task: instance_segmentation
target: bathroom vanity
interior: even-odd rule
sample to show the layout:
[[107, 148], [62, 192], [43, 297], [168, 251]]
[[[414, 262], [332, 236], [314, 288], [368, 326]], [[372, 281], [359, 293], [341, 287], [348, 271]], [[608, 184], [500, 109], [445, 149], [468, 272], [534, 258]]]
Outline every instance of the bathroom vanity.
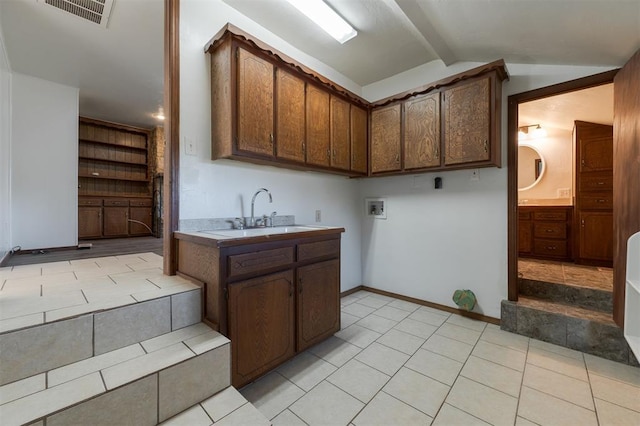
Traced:
[[231, 340], [232, 364], [232, 384], [237, 387], [243, 386], [281, 364], [299, 352], [331, 336], [340, 329], [340, 240], [345, 228], [294, 226], [241, 230], [220, 230], [176, 233], [178, 248], [178, 271], [203, 283], [205, 320]]

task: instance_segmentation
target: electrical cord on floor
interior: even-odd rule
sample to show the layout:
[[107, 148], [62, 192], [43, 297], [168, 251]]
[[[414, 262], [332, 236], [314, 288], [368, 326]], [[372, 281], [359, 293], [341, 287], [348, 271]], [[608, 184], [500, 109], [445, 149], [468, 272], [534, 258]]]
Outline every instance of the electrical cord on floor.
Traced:
[[126, 220], [129, 222], [131, 222], [139, 224], [143, 226], [147, 229], [148, 229], [152, 236], [155, 237], [156, 237], [155, 233], [153, 231], [149, 226], [144, 223], [140, 221], [129, 219]]

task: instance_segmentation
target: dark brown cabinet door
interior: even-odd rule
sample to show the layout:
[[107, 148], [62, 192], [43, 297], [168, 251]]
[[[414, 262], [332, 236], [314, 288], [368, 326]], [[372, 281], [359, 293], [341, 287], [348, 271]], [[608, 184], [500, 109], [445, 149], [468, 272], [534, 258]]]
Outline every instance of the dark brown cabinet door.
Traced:
[[487, 161], [491, 159], [490, 150], [491, 103], [490, 94], [490, 77], [459, 84], [443, 92], [443, 105], [444, 159], [444, 166]]
[[91, 238], [98, 238], [102, 237], [103, 224], [102, 217], [102, 206], [80, 206], [78, 209], [78, 238], [82, 239]]
[[353, 105], [351, 107], [350, 121], [351, 143], [351, 170], [362, 173], [367, 173], [367, 111]]
[[608, 172], [612, 173], [613, 167], [613, 127], [609, 125], [600, 125], [600, 124], [576, 121], [575, 126], [578, 153], [579, 157], [578, 166], [578, 173], [593, 172]]
[[237, 150], [244, 151], [266, 156], [273, 156], [273, 148], [274, 108], [273, 104], [274, 86], [274, 68], [272, 64], [255, 55], [239, 47], [237, 51], [238, 58], [237, 129]]
[[328, 337], [340, 329], [339, 281], [340, 265], [338, 260], [332, 260], [298, 268], [298, 299], [297, 318], [298, 322], [297, 350], [301, 351]]
[[107, 207], [105, 205], [104, 210], [103, 235], [112, 237], [121, 236], [127, 236], [129, 228], [128, 218], [129, 218], [129, 206]]
[[431, 95], [418, 97], [404, 103], [404, 168], [409, 169], [423, 168], [440, 166], [440, 94], [436, 93]]
[[532, 222], [529, 220], [520, 220], [518, 224], [518, 250], [519, 254], [530, 254], [532, 251], [532, 244], [533, 240], [532, 235]]
[[129, 234], [133, 236], [147, 235], [151, 235], [152, 215], [152, 207], [135, 207], [131, 206], [130, 209], [130, 215], [129, 219], [136, 222], [129, 222]]
[[339, 169], [350, 170], [350, 104], [334, 96], [331, 96], [330, 105], [331, 146], [331, 166]]
[[613, 214], [610, 212], [579, 212], [579, 258], [584, 259], [606, 261], [611, 261], [613, 257]]
[[228, 310], [229, 338], [231, 342], [232, 370], [232, 384], [236, 387], [244, 385], [292, 356], [295, 352], [295, 313], [293, 271], [290, 270], [228, 285]]
[[401, 170], [401, 104], [396, 104], [371, 111], [371, 172], [375, 173]]
[[307, 137], [306, 156], [307, 163], [317, 165], [326, 166], [330, 166], [330, 95], [326, 92], [312, 85], [307, 85], [306, 100], [306, 133]]
[[305, 158], [305, 122], [304, 118], [305, 110], [305, 85], [304, 81], [281, 69], [277, 69], [276, 74], [276, 145], [277, 157], [279, 158], [297, 161], [303, 163]]

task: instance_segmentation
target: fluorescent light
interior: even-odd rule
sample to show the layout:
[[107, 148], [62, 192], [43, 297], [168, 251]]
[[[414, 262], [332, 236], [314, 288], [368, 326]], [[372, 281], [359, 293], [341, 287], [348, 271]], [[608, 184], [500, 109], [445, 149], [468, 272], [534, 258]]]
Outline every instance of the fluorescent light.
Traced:
[[325, 3], [321, 0], [286, 0], [339, 42], [343, 44], [357, 35], [357, 31], [347, 22]]

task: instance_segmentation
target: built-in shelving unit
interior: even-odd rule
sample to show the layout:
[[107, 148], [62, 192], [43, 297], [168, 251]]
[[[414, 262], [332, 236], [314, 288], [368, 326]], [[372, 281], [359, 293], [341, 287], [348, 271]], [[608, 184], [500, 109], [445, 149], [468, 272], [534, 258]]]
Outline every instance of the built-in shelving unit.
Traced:
[[117, 237], [150, 234], [152, 214], [151, 183], [148, 152], [150, 135], [150, 130], [81, 117], [79, 122], [78, 171], [78, 216], [79, 238]]

